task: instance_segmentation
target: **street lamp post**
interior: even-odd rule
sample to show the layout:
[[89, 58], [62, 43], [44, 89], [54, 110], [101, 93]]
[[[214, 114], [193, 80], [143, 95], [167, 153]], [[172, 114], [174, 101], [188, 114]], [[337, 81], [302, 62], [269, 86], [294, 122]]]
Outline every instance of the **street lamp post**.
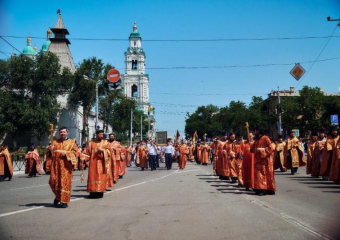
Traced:
[[278, 118], [279, 122], [278, 131], [280, 135], [282, 132], [282, 124], [281, 113], [281, 109], [280, 94], [280, 90], [278, 86], [278, 92], [277, 90], [278, 96]]
[[142, 133], [143, 133], [142, 129], [142, 125], [143, 117], [141, 112], [141, 142], [142, 140]]
[[133, 108], [131, 108], [131, 115], [130, 130], [130, 144], [132, 147], [132, 135], [133, 121]]
[[98, 107], [99, 103], [98, 90], [98, 81], [96, 81], [93, 79], [92, 79], [85, 75], [83, 75], [84, 79], [86, 80], [90, 80], [95, 82], [96, 86], [96, 115], [95, 126], [95, 130], [97, 130], [98, 124], [98, 113], [99, 105]]

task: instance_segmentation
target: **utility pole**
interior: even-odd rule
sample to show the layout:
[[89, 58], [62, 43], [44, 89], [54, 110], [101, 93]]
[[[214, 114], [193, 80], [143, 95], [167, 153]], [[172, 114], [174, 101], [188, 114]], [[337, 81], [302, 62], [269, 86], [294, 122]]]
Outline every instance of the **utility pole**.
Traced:
[[278, 117], [279, 119], [278, 132], [280, 135], [282, 132], [282, 128], [281, 113], [281, 107], [280, 98], [280, 94], [279, 85], [278, 88], [278, 92], [277, 90], [278, 98]]
[[132, 133], [133, 119], [133, 108], [131, 108], [131, 115], [130, 130], [130, 144], [132, 147]]
[[98, 92], [98, 81], [94, 81], [96, 82], [96, 118], [95, 127], [97, 131], [98, 127], [98, 114], [99, 106], [97, 105], [99, 105], [98, 101], [99, 103]]
[[141, 113], [141, 142], [142, 140], [142, 132], [143, 134], [142, 127], [142, 123], [143, 119], [142, 112]]
[[90, 80], [95, 82], [96, 86], [96, 114], [95, 127], [95, 131], [97, 130], [98, 124], [98, 114], [99, 106], [98, 108], [99, 103], [98, 90], [98, 81], [100, 80], [95, 81], [97, 80], [92, 79], [85, 75], [83, 75], [83, 78], [86, 80]]

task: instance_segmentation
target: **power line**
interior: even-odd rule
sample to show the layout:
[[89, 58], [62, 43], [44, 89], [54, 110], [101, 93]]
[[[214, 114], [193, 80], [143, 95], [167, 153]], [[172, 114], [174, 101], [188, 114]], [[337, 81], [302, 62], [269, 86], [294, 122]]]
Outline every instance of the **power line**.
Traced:
[[[295, 88], [297, 88], [300, 84], [310, 71], [313, 67], [316, 62], [318, 62], [318, 60], [321, 55], [330, 41], [331, 38], [329, 38], [326, 43], [323, 47], [321, 51], [315, 60], [310, 67], [306, 73], [298, 83]], [[337, 25], [334, 30], [331, 36], [333, 36], [338, 26], [339, 25]]]
[[[293, 63], [277, 63], [265, 64], [245, 65], [236, 65], [208, 66], [187, 66], [167, 67], [148, 67], [147, 70], [180, 70], [191, 69], [189, 70], [196, 69], [217, 69], [236, 68], [250, 68], [259, 67], [278, 66], [285, 66], [294, 65], [297, 63], [295, 62]], [[305, 64], [319, 62], [331, 61], [340, 59], [340, 57], [334, 57], [336, 58], [331, 58], [318, 60], [299, 62]], [[124, 68], [118, 68], [116, 69], [122, 70], [126, 69]]]
[[[338, 38], [340, 38], [340, 36], [305, 36], [301, 37], [288, 37], [266, 38], [232, 38], [210, 39], [143, 39], [144, 42], [148, 41], [151, 42], [216, 42], [237, 41], [267, 41], [288, 40], [296, 40], [317, 39]], [[129, 41], [129, 39], [125, 38], [119, 39], [121, 38], [68, 38], [71, 40], [93, 41]], [[0, 37], [13, 38], [28, 38], [25, 36], [26, 37], [21, 36], [2, 36]], [[46, 39], [46, 37], [29, 37], [32, 39]]]
[[5, 53], [6, 52], [0, 51], [0, 53], [4, 54], [6, 57], [10, 57]]
[[226, 96], [245, 95], [254, 95], [252, 96], [259, 95], [266, 95], [269, 93], [197, 93], [199, 94], [193, 93], [172, 93], [167, 92], [163, 93], [152, 93], [152, 95], [158, 94], [165, 95], [183, 95], [200, 96]]
[[10, 43], [5, 39], [3, 38], [5, 37], [1, 36], [0, 37], [1, 38], [8, 44], [13, 48], [20, 53], [23, 53], [20, 51]]

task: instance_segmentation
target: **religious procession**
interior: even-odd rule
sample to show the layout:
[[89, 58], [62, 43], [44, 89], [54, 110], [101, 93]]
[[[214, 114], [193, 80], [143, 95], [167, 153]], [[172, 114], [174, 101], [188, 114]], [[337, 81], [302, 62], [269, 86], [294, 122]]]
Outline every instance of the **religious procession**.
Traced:
[[[88, 167], [87, 191], [90, 198], [102, 198], [107, 189], [113, 188], [115, 183], [124, 176], [126, 167], [131, 167], [131, 162], [135, 162], [142, 172], [150, 167], [151, 172], [158, 169], [160, 159], [164, 159], [166, 169], [170, 171], [173, 162], [177, 162], [179, 170], [184, 170], [188, 161], [207, 166], [211, 164], [215, 175], [222, 180], [229, 180], [240, 188], [244, 188], [248, 191], [253, 190], [258, 196], [275, 195], [276, 189], [274, 170], [279, 169], [282, 173], [290, 170], [292, 175], [298, 172], [298, 168], [307, 165], [305, 172], [315, 178], [321, 177], [327, 181], [332, 181], [336, 184], [340, 185], [340, 150], [339, 131], [337, 126], [332, 126], [326, 136], [325, 129], [320, 129], [319, 132], [313, 131], [305, 149], [304, 143], [295, 136], [295, 132], [291, 131], [286, 140], [281, 134], [275, 142], [265, 135], [263, 128], [258, 127], [252, 133], [247, 126], [247, 136], [246, 141], [241, 133], [224, 134], [221, 138], [215, 137], [211, 143], [198, 140], [196, 143], [197, 131], [192, 140], [187, 141], [183, 139], [179, 142], [179, 132], [174, 143], [168, 139], [166, 146], [161, 147], [156, 145], [154, 141], [143, 140], [134, 146], [123, 147], [119, 139], [115, 139], [114, 134], [109, 134], [109, 139], [105, 139], [104, 130], [97, 130], [95, 139], [79, 148], [74, 140], [68, 138], [68, 130], [65, 126], [59, 129], [59, 139], [50, 144], [46, 152], [43, 164], [43, 170], [50, 175], [49, 184], [55, 196], [53, 203], [56, 207], [66, 208], [71, 198], [73, 171], [78, 169], [84, 171]], [[42, 168], [40, 158], [33, 142], [25, 157], [25, 172], [29, 178], [36, 177], [36, 173], [42, 175]], [[13, 174], [12, 162], [6, 146], [1, 146], [0, 161], [0, 180], [11, 179]], [[80, 181], [84, 181], [84, 174], [82, 173]]]
[[136, 239], [140, 240], [273, 239], [312, 239], [333, 240], [340, 239], [340, 201], [340, 139], [339, 135], [340, 93], [339, 48], [340, 6], [337, 0], [319, 1], [296, 0], [276, 1], [242, 0], [238, 1], [81, 1], [52, 0], [46, 5], [36, 1], [0, 1], [1, 32], [0, 36], [0, 239]]

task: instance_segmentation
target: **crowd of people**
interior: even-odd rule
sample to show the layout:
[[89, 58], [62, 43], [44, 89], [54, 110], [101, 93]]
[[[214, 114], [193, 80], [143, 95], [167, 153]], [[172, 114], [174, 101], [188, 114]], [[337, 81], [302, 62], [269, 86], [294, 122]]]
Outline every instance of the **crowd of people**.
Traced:
[[[46, 174], [50, 174], [49, 184], [55, 196], [54, 205], [57, 207], [66, 208], [71, 198], [72, 181], [73, 173], [77, 169], [82, 171], [88, 168], [87, 192], [90, 198], [102, 198], [107, 189], [113, 188], [115, 183], [125, 175], [125, 168], [130, 167], [133, 161], [143, 171], [150, 168], [151, 172], [158, 169], [160, 161], [165, 162], [165, 169], [171, 170], [173, 162], [177, 162], [180, 170], [185, 169], [187, 161], [194, 162], [206, 166], [211, 162], [214, 172], [221, 180], [228, 180], [247, 190], [252, 189], [259, 196], [275, 194], [276, 188], [274, 170], [279, 169], [283, 172], [290, 170], [292, 175], [297, 172], [298, 168], [307, 164], [306, 173], [316, 178], [322, 175], [323, 179], [340, 183], [340, 150], [339, 131], [337, 126], [333, 126], [326, 136], [325, 130], [321, 129], [317, 132], [312, 132], [306, 148], [307, 160], [305, 156], [304, 144], [295, 135], [292, 130], [286, 140], [279, 134], [277, 141], [273, 141], [266, 135], [261, 127], [256, 128], [255, 132], [249, 132], [245, 141], [242, 134], [236, 133], [225, 134], [220, 138], [214, 137], [212, 142], [183, 140], [173, 142], [169, 139], [165, 146], [157, 146], [154, 141], [143, 140], [132, 146], [122, 146], [120, 141], [113, 134], [109, 134], [109, 139], [105, 139], [105, 135], [103, 130], [96, 131], [96, 138], [79, 148], [74, 140], [68, 138], [68, 130], [65, 126], [59, 129], [59, 139], [50, 143], [46, 150], [42, 167], [39, 155], [34, 142], [25, 156], [25, 173], [31, 178], [42, 173], [42, 168]], [[13, 175], [13, 168], [10, 154], [6, 146], [0, 146], [0, 180], [11, 179]]]

